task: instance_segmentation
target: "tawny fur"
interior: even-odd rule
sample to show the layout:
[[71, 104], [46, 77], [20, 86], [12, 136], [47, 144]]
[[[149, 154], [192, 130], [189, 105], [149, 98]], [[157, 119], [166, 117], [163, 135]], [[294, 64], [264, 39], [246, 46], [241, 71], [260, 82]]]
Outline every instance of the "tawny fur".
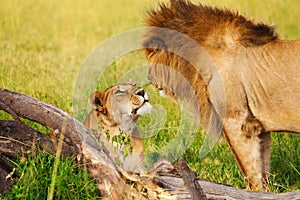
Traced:
[[[84, 124], [88, 127], [94, 130], [99, 142], [107, 148], [108, 152], [112, 158], [124, 165], [124, 168], [129, 171], [140, 172], [144, 170], [143, 155], [143, 144], [142, 139], [136, 127], [136, 123], [140, 115], [150, 112], [151, 106], [148, 101], [148, 94], [141, 88], [130, 82], [120, 84], [107, 88], [104, 92], [98, 91], [90, 95], [89, 99], [90, 105], [94, 108], [87, 116]], [[125, 147], [130, 152], [130, 144], [129, 146], [113, 143], [112, 138], [119, 134], [130, 137], [130, 143], [133, 147], [132, 151], [129, 155], [124, 157], [123, 152]]]
[[[265, 183], [270, 170], [270, 132], [278, 132], [282, 131], [300, 133], [300, 40], [291, 41], [279, 40], [274, 28], [261, 23], [255, 23], [238, 14], [237, 12], [200, 5], [196, 5], [184, 0], [170, 0], [169, 4], [161, 3], [158, 9], [150, 10], [145, 20], [147, 26], [151, 27], [145, 34], [143, 45], [150, 64], [149, 79], [153, 85], [180, 100], [185, 100], [189, 98], [185, 94], [184, 88], [175, 76], [170, 73], [170, 68], [183, 76], [196, 93], [201, 126], [209, 133], [212, 134], [221, 130], [232, 150], [238, 164], [249, 185], [252, 190], [267, 190]], [[208, 84], [217, 84], [212, 82], [216, 76], [215, 72], [209, 67], [208, 59], [210, 59], [217, 70], [221, 83], [224, 88], [225, 95], [223, 96], [217, 91], [209, 90]], [[186, 38], [190, 38], [197, 42], [211, 58], [207, 59], [200, 53], [195, 45]], [[177, 34], [169, 33], [153, 28], [156, 27], [175, 30], [187, 36], [183, 37]], [[184, 59], [179, 55], [187, 55], [191, 60]], [[201, 67], [196, 69], [191, 63], [196, 63]], [[220, 110], [224, 110], [224, 118], [220, 115]], [[212, 99], [211, 93], [217, 98]], [[169, 69], [161, 66], [169, 66]]]

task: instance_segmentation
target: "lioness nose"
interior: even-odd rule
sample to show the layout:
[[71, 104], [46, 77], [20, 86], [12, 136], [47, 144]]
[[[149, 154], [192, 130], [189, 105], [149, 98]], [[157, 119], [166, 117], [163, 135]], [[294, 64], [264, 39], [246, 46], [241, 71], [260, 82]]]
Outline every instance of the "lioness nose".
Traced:
[[137, 95], [144, 97], [145, 93], [145, 91], [144, 90], [140, 90], [136, 92], [136, 96]]

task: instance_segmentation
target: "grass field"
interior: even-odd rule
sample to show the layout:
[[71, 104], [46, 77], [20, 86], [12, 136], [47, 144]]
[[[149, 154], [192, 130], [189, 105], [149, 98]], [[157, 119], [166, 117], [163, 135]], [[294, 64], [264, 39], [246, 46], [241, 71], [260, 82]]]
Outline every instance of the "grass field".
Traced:
[[[73, 115], [72, 103], [74, 86], [81, 66], [88, 54], [101, 42], [114, 35], [131, 29], [143, 27], [143, 17], [146, 10], [157, 5], [158, 1], [154, 0], [91, 0], [83, 1], [63, 0], [41, 1], [29, 0], [25, 1], [17, 0], [6, 1], [0, 0], [0, 87], [23, 93], [52, 104]], [[300, 38], [300, 3], [296, 0], [202, 0], [203, 3], [237, 10], [241, 13], [256, 21], [262, 21], [275, 26], [282, 39], [293, 39]], [[241, 188], [245, 188], [244, 180], [240, 173], [228, 146], [224, 142], [220, 142], [207, 157], [203, 160], [198, 157], [203, 136], [199, 133], [184, 155], [191, 168], [198, 172], [198, 177], [231, 185]], [[273, 134], [270, 186], [273, 192], [285, 192], [300, 189], [300, 136], [284, 134]], [[7, 199], [46, 199], [50, 185], [54, 161], [54, 157], [46, 154], [24, 161], [13, 161], [20, 175], [19, 182], [8, 195], [0, 197]], [[88, 178], [87, 174], [75, 165], [75, 161], [71, 159], [63, 159], [58, 168], [58, 173], [55, 183], [54, 199], [97, 199], [98, 194], [92, 180]], [[166, 99], [160, 98], [152, 86], [144, 85], [145, 89], [150, 93], [152, 104], [160, 104], [166, 109], [166, 123], [159, 133], [145, 140], [146, 150], [150, 151], [165, 145], [174, 137], [174, 131], [178, 129], [180, 115], [178, 106]], [[109, 85], [115, 84], [131, 67], [145, 64], [146, 60], [141, 52], [134, 52], [119, 58], [109, 66], [105, 72], [108, 78], [102, 78], [98, 88], [103, 89]], [[0, 119], [7, 119], [11, 117], [0, 111]], [[139, 123], [148, 124], [149, 117], [143, 117]]]

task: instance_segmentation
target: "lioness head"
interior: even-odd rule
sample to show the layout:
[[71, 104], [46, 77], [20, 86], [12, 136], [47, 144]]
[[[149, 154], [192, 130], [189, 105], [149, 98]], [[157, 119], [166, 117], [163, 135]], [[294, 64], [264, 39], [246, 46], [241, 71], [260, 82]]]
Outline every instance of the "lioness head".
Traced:
[[133, 126], [136, 122], [139, 116], [146, 114], [150, 112], [152, 107], [149, 101], [149, 96], [143, 89], [139, 87], [135, 84], [131, 82], [126, 82], [107, 88], [104, 92], [100, 91], [97, 91], [91, 94], [89, 98], [89, 102], [93, 109], [87, 117], [85, 123], [85, 125], [91, 128], [96, 129], [98, 128], [100, 123], [104, 127], [111, 127], [118, 126], [121, 130], [126, 131], [133, 128]]

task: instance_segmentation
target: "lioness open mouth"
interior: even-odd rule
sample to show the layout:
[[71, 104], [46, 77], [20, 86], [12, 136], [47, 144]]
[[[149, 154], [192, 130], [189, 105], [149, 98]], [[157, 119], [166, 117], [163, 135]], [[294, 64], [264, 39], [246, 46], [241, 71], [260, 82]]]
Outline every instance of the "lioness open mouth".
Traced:
[[134, 109], [133, 109], [131, 113], [137, 115], [142, 115], [147, 114], [151, 111], [152, 107], [152, 106], [149, 102], [149, 97], [147, 93], [142, 89], [141, 89], [137, 91], [136, 92], [135, 94], [137, 98], [139, 98], [140, 101], [142, 101], [142, 104], [138, 107]]
[[152, 106], [148, 101], [149, 100], [145, 100], [141, 107], [138, 108], [133, 110], [132, 113], [135, 114], [139, 115], [143, 115], [147, 114], [151, 112]]

